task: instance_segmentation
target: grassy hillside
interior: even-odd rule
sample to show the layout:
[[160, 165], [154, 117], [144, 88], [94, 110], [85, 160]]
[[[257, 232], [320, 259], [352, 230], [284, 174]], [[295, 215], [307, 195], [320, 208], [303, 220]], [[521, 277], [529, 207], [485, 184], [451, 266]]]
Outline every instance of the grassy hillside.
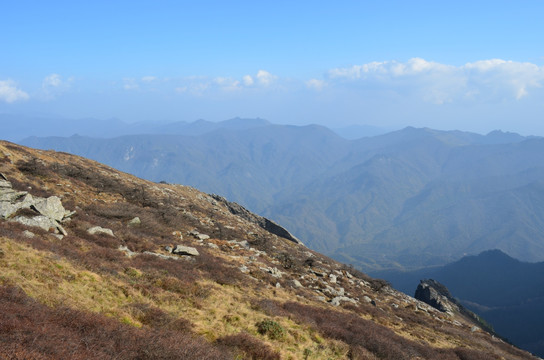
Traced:
[[[0, 357], [18, 359], [94, 358], [99, 359], [220, 359], [224, 358], [269, 359], [532, 359], [530, 355], [509, 345], [474, 327], [474, 323], [460, 314], [442, 313], [390, 288], [384, 281], [376, 280], [308, 249], [302, 245], [277, 236], [231, 212], [226, 204], [190, 187], [155, 183], [139, 179], [95, 162], [64, 153], [38, 151], [0, 141], [0, 161], [2, 209], [20, 205], [17, 211], [0, 220]], [[58, 197], [63, 207], [58, 221], [38, 204], [55, 204]], [[51, 225], [43, 228], [22, 224], [48, 216]], [[175, 253], [182, 246], [193, 248], [188, 252]], [[25, 207], [23, 201], [35, 204]]]

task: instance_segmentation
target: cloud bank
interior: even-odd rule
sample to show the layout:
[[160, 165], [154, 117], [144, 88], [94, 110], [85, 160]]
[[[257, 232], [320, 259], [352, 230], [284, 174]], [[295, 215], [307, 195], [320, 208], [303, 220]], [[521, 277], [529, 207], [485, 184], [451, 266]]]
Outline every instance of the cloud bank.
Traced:
[[415, 94], [425, 101], [438, 104], [469, 100], [478, 101], [501, 101], [511, 99], [519, 100], [529, 95], [531, 90], [542, 87], [544, 83], [544, 67], [533, 64], [495, 59], [478, 61], [459, 66], [455, 66], [429, 61], [419, 58], [414, 58], [405, 62], [391, 61], [375, 62], [343, 68], [335, 68], [328, 71], [326, 75], [326, 81], [337, 86], [343, 86], [347, 84], [361, 88], [387, 89], [401, 95]]
[[18, 101], [25, 100], [29, 99], [29, 95], [25, 92], [17, 88], [16, 84], [10, 80], [2, 80], [0, 83], [0, 100], [8, 103], [12, 103]]

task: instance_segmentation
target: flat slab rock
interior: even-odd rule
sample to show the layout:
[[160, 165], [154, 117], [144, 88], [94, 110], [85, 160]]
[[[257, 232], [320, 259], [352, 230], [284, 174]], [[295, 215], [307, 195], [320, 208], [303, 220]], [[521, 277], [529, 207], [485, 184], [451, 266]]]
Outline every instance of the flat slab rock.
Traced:
[[172, 253], [176, 254], [177, 255], [199, 256], [199, 253], [197, 249], [196, 248], [180, 245], [176, 245], [172, 251]]

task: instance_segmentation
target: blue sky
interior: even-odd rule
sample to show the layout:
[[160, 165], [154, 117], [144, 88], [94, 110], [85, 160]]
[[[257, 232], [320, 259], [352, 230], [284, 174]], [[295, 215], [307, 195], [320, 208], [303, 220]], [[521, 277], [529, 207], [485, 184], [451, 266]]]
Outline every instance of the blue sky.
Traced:
[[273, 122], [298, 124], [317, 123], [334, 127], [352, 124], [364, 124], [396, 128], [409, 125], [485, 132], [495, 129], [544, 135], [544, 39], [544, 1], [334, 1], [229, 1], [18, 1], [0, 1], [0, 113], [36, 114], [74, 118], [118, 118], [127, 122], [165, 120], [223, 120], [237, 116], [265, 118]]

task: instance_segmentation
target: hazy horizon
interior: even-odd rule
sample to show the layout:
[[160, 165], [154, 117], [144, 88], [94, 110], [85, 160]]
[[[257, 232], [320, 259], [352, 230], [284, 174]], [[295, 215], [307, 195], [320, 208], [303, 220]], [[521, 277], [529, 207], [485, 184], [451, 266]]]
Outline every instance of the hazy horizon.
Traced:
[[119, 119], [128, 123], [148, 121], [192, 121], [202, 119], [215, 122], [236, 117], [265, 119], [278, 124], [320, 124], [334, 129], [357, 124], [397, 129], [409, 126], [448, 130], [456, 129], [484, 134], [497, 129], [528, 135], [544, 135], [541, 115], [544, 111], [544, 55], [542, 45], [544, 3], [537, 1], [518, 2], [494, 1], [443, 3], [425, 2], [352, 3], [278, 2], [267, 4], [239, 1], [228, 3], [209, 1], [195, 3], [167, 1], [156, 4], [122, 1], [113, 3], [102, 1], [88, 3], [19, 1], [3, 4], [5, 18], [0, 26], [4, 55], [0, 60], [0, 113], [73, 118]]

